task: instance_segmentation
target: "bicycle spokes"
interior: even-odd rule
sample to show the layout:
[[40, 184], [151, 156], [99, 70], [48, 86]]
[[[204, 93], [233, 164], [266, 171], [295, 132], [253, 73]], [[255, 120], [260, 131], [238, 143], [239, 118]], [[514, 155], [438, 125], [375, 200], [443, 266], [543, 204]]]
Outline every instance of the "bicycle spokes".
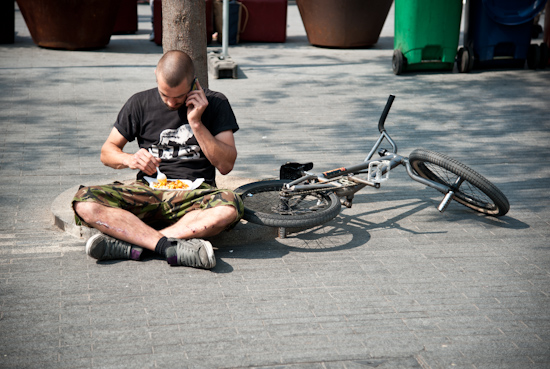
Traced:
[[303, 194], [291, 196], [281, 195], [278, 204], [272, 207], [272, 212], [282, 215], [294, 215], [305, 214], [314, 212], [325, 209], [328, 205], [327, 201], [322, 197], [315, 193], [310, 194]]
[[465, 178], [450, 171], [430, 163], [423, 163], [435, 176], [433, 179], [448, 186], [449, 190], [437, 208], [441, 212], [445, 211], [451, 201], [457, 197], [460, 199], [484, 208], [491, 209], [494, 205], [489, 197], [477, 187], [473, 185]]

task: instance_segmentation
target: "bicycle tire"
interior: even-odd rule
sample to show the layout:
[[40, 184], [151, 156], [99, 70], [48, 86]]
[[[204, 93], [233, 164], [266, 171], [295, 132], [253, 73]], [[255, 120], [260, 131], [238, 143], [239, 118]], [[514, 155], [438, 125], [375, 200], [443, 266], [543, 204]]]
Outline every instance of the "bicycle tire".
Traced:
[[[484, 177], [469, 167], [443, 154], [427, 150], [417, 149], [412, 152], [409, 157], [409, 162], [416, 173], [422, 177], [448, 186], [453, 189], [454, 193], [453, 199], [457, 201], [463, 205], [481, 213], [494, 216], [504, 216], [509, 210], [510, 206], [506, 197], [497, 187]], [[457, 187], [456, 182], [460, 176], [461, 182]]]
[[[270, 180], [250, 183], [237, 188], [235, 192], [241, 195], [245, 207], [243, 218], [248, 221], [256, 224], [274, 227], [297, 228], [310, 228], [328, 222], [337, 216], [340, 212], [341, 204], [338, 197], [332, 192], [314, 192], [309, 194], [305, 197], [296, 195], [290, 197], [283, 210], [280, 209], [282, 202], [279, 194], [284, 184], [290, 182], [290, 180]], [[312, 206], [312, 202], [317, 203]]]

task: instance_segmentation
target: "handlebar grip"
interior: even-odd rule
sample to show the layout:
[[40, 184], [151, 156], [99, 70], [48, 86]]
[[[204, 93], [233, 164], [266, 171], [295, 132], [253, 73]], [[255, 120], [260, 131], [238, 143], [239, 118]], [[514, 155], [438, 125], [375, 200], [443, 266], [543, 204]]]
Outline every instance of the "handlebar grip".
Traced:
[[383, 111], [378, 124], [378, 129], [381, 134], [384, 130], [385, 132], [384, 125], [384, 124], [392, 104], [395, 98], [395, 96], [390, 94], [386, 104], [386, 105]]

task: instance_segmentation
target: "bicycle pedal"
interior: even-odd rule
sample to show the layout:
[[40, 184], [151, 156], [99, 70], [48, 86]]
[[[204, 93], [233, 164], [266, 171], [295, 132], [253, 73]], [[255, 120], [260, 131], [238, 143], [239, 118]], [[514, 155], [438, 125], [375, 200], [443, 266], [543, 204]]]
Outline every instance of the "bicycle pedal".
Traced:
[[343, 205], [347, 208], [351, 208], [353, 204], [352, 203], [353, 200], [351, 199], [347, 200], [349, 199], [341, 199], [341, 204]]
[[390, 160], [382, 160], [380, 161], [373, 161], [369, 163], [368, 170], [368, 181], [375, 183], [380, 183], [385, 181], [389, 179], [390, 165]]

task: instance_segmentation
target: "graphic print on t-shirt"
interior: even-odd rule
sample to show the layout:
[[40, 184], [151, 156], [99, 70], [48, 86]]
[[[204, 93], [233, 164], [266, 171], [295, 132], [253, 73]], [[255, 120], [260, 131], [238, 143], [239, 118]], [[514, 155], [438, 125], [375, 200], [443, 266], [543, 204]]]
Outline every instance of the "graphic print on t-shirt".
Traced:
[[176, 129], [167, 129], [161, 132], [158, 145], [153, 145], [152, 148], [153, 155], [162, 159], [196, 160], [200, 158], [200, 147], [197, 145], [190, 145], [186, 143], [193, 137], [193, 133], [188, 123]]

